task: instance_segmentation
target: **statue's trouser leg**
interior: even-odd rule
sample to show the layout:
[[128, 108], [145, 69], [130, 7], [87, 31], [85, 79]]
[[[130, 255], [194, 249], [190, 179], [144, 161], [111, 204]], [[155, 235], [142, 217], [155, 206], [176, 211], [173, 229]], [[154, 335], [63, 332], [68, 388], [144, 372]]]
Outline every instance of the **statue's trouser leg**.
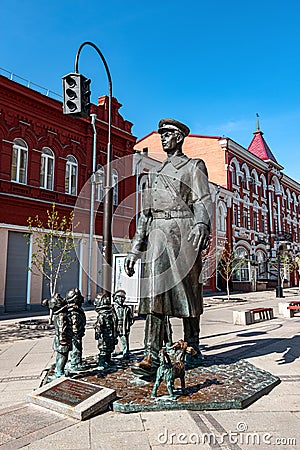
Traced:
[[56, 363], [55, 374], [57, 377], [64, 376], [64, 369], [68, 359], [68, 352], [61, 352], [57, 351], [56, 356]]
[[150, 354], [152, 363], [159, 366], [159, 361], [158, 354], [163, 345], [163, 341], [165, 329], [165, 324], [164, 322], [165, 316], [158, 314], [154, 314], [152, 313], [147, 315], [146, 319], [145, 332], [144, 342], [145, 352], [145, 356]]
[[80, 366], [82, 363], [82, 341], [77, 339], [73, 339], [72, 342], [71, 362], [71, 366], [73, 367]]
[[188, 345], [192, 347], [200, 354], [199, 342], [200, 328], [200, 316], [196, 316], [198, 317], [193, 317], [183, 318], [184, 339], [188, 344]]
[[129, 339], [128, 335], [122, 335], [121, 334], [120, 339], [122, 346], [122, 351], [123, 355], [128, 355], [129, 351]]
[[167, 349], [171, 347], [173, 342], [172, 341], [172, 336], [173, 332], [172, 331], [172, 327], [169, 316], [165, 316], [165, 323], [164, 340]]

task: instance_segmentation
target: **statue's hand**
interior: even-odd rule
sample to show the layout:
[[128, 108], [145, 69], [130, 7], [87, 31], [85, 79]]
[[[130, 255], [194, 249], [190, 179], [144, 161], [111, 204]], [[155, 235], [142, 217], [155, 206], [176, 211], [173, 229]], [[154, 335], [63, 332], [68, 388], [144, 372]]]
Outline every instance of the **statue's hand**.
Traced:
[[193, 228], [190, 233], [188, 237], [188, 241], [192, 241], [193, 246], [196, 251], [202, 251], [206, 249], [208, 245], [209, 241], [210, 234], [209, 229], [207, 225], [202, 223], [197, 223]]
[[130, 277], [132, 277], [135, 272], [134, 270], [134, 266], [137, 259], [136, 255], [130, 253], [125, 257], [124, 267], [126, 274]]

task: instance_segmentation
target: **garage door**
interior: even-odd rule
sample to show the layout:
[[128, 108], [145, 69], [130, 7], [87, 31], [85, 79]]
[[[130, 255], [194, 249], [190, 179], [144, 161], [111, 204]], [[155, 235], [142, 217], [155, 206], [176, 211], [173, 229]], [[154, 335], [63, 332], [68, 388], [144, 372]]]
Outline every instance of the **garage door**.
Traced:
[[27, 239], [22, 233], [16, 232], [8, 232], [8, 239], [7, 265], [6, 276], [5, 299], [5, 312], [17, 312], [26, 310], [27, 289], [28, 269], [27, 271], [28, 263], [28, 259], [29, 247], [27, 243]]

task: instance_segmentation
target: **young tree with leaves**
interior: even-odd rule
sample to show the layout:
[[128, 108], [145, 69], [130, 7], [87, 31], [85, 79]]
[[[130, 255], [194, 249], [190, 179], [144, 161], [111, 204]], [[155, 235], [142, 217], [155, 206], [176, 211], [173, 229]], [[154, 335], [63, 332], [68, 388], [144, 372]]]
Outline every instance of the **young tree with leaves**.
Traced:
[[32, 236], [33, 251], [31, 259], [31, 265], [28, 269], [34, 273], [40, 272], [47, 281], [49, 286], [50, 298], [56, 294], [56, 289], [58, 280], [61, 276], [61, 274], [68, 271], [75, 260], [73, 253], [75, 247], [75, 243], [73, 237], [73, 231], [79, 224], [74, 225], [74, 214], [73, 210], [68, 216], [64, 215], [61, 218], [54, 202], [51, 210], [47, 210], [47, 217], [45, 223], [37, 214], [34, 218], [30, 217], [27, 219], [29, 231], [28, 237]]

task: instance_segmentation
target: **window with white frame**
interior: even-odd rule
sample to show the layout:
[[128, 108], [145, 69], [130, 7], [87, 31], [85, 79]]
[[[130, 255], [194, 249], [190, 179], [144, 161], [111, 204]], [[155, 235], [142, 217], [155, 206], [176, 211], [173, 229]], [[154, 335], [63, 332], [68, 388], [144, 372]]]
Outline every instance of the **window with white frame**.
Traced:
[[267, 193], [267, 189], [266, 180], [263, 174], [260, 176], [261, 182], [261, 196], [264, 198], [266, 198]]
[[12, 155], [11, 174], [11, 180], [19, 183], [26, 184], [27, 178], [28, 153], [28, 148], [26, 142], [22, 139], [16, 138], [13, 143]]
[[96, 200], [100, 202], [102, 202], [104, 197], [104, 171], [103, 166], [99, 165], [97, 166], [97, 170], [95, 174], [96, 194]]
[[243, 188], [249, 190], [249, 184], [250, 174], [248, 166], [245, 162], [242, 166], [242, 180], [242, 184]]
[[257, 276], [258, 274], [258, 279], [266, 279], [267, 277], [267, 257], [265, 253], [261, 250], [258, 250], [256, 253], [256, 260], [258, 264], [258, 269]]
[[118, 172], [114, 169], [112, 172], [112, 177], [113, 195], [113, 205], [118, 205]]
[[242, 227], [244, 228], [248, 228], [248, 209], [244, 207], [243, 209], [242, 218]]
[[227, 209], [224, 203], [225, 202], [220, 202], [219, 206], [218, 207], [218, 230], [223, 232], [226, 231], [226, 219]]
[[54, 154], [52, 150], [48, 148], [45, 148], [42, 150], [41, 161], [40, 184], [41, 188], [52, 190], [53, 190], [54, 182]]
[[68, 194], [72, 195], [76, 195], [77, 193], [77, 189], [78, 169], [78, 165], [77, 161], [75, 157], [71, 155], [68, 155], [67, 158], [65, 180], [65, 192]]
[[255, 169], [253, 169], [251, 174], [252, 176], [252, 182], [251, 180], [252, 185], [253, 193], [257, 195], [258, 193], [258, 183], [259, 185], [258, 177], [257, 173]]
[[234, 164], [231, 167], [231, 175], [232, 183], [233, 185], [237, 185], [237, 177], [236, 168]]
[[235, 251], [235, 256], [236, 258], [234, 263], [233, 264], [237, 267], [235, 271], [234, 270], [233, 279], [235, 281], [246, 282], [250, 280], [249, 261], [249, 256], [247, 250], [243, 247], [238, 247]]
[[268, 213], [267, 209], [265, 205], [264, 204], [262, 208], [261, 221], [261, 230], [263, 233], [267, 233], [268, 225], [267, 221]]
[[233, 224], [237, 226], [239, 225], [238, 220], [238, 204], [234, 203], [233, 204]]
[[273, 210], [274, 222], [274, 226], [275, 232], [279, 233], [279, 228], [278, 223], [279, 225], [279, 219], [277, 210], [277, 206], [278, 205], [274, 206]]
[[259, 224], [258, 215], [258, 211], [254, 210], [253, 213], [253, 227], [254, 231], [259, 231]]

